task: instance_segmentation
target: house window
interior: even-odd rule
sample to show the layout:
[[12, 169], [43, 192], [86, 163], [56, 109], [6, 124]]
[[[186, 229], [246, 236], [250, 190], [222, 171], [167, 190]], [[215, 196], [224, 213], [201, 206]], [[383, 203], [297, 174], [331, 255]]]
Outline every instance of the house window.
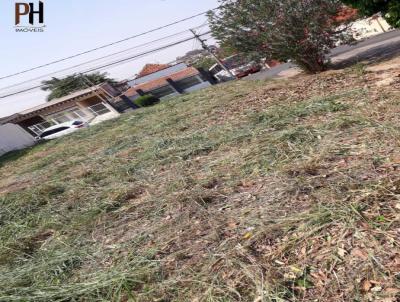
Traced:
[[71, 121], [72, 120], [84, 120], [84, 121], [88, 120], [87, 115], [84, 111], [79, 108], [75, 107], [77, 108], [70, 109], [69, 111], [60, 112], [52, 115], [48, 117], [48, 119], [53, 121], [54, 123], [59, 124]]
[[102, 103], [98, 103], [98, 104], [93, 105], [89, 107], [86, 107], [96, 116], [97, 116], [105, 114], [111, 112], [111, 110], [107, 108], [107, 106], [106, 105]]
[[168, 85], [152, 90], [147, 92], [149, 93], [156, 97], [160, 99], [162, 98], [176, 93], [176, 91], [169, 85]]
[[64, 123], [70, 121], [70, 119], [66, 114], [66, 112], [63, 112], [55, 114], [51, 116], [50, 115], [50, 119], [57, 123], [57, 124]]
[[180, 89], [185, 90], [189, 88], [197, 85], [202, 83], [202, 80], [197, 76], [193, 76], [177, 81], [175, 81], [176, 84]]
[[87, 115], [83, 110], [79, 109], [75, 109], [71, 111], [70, 110], [70, 115], [75, 119], [81, 120], [85, 120], [87, 119]]

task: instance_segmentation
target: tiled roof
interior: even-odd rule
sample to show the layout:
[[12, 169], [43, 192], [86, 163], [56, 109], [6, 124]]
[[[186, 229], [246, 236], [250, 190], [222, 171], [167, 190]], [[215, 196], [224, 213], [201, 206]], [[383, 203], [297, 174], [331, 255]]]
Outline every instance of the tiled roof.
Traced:
[[142, 77], [153, 73], [170, 67], [170, 65], [164, 64], [146, 64], [140, 72], [139, 71], [138, 77]]
[[350, 7], [344, 6], [339, 12], [337, 16], [333, 17], [336, 22], [343, 22], [352, 21], [356, 19], [358, 15], [358, 10]]
[[164, 86], [168, 84], [167, 80], [168, 78], [173, 80], [174, 81], [178, 81], [189, 77], [194, 76], [199, 74], [199, 72], [196, 68], [192, 67], [185, 68], [187, 69], [182, 70], [170, 75], [141, 84], [135, 86], [131, 88], [126, 91], [125, 95], [129, 97], [137, 94], [136, 90], [140, 89], [144, 91], [144, 92], [148, 91]]

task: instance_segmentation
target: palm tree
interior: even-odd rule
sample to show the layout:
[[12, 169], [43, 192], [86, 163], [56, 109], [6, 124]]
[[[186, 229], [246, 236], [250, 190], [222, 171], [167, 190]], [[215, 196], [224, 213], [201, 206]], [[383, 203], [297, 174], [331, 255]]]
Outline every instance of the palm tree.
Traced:
[[[74, 74], [61, 79], [54, 76], [51, 80], [42, 81], [43, 86], [44, 85], [41, 89], [45, 91], [51, 91], [47, 98], [47, 102], [48, 101], [68, 95], [76, 91], [88, 88], [88, 81], [85, 81], [81, 74]], [[101, 73], [97, 72], [95, 73], [84, 75], [88, 80], [95, 85], [102, 84], [100, 83], [108, 82], [112, 84], [116, 83], [116, 81], [112, 79], [108, 78], [106, 73]]]

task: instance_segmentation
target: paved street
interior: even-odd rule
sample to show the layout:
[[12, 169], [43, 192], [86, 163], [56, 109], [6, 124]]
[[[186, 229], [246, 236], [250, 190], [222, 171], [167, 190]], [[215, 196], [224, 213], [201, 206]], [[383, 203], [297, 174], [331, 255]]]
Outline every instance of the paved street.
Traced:
[[[329, 56], [335, 68], [342, 68], [354, 63], [362, 61], [377, 61], [395, 56], [396, 54], [400, 54], [400, 30], [395, 30], [375, 36], [360, 42], [354, 45], [346, 45], [340, 46], [332, 50], [330, 56]], [[282, 76], [289, 74], [296, 73], [296, 65], [289, 63], [285, 63], [268, 70], [264, 70], [258, 73], [249, 76], [244, 79], [248, 80], [259, 80]]]

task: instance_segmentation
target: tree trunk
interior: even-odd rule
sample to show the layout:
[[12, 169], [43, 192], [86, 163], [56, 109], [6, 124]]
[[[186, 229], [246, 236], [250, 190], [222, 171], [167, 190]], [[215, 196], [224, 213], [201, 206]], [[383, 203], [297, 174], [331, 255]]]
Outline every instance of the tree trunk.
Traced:
[[319, 55], [319, 54], [315, 55], [311, 54], [306, 54], [308, 55], [305, 55], [300, 58], [295, 59], [296, 63], [305, 71], [308, 73], [313, 74], [321, 72], [326, 70], [327, 69], [326, 65], [324, 61], [324, 57]]

